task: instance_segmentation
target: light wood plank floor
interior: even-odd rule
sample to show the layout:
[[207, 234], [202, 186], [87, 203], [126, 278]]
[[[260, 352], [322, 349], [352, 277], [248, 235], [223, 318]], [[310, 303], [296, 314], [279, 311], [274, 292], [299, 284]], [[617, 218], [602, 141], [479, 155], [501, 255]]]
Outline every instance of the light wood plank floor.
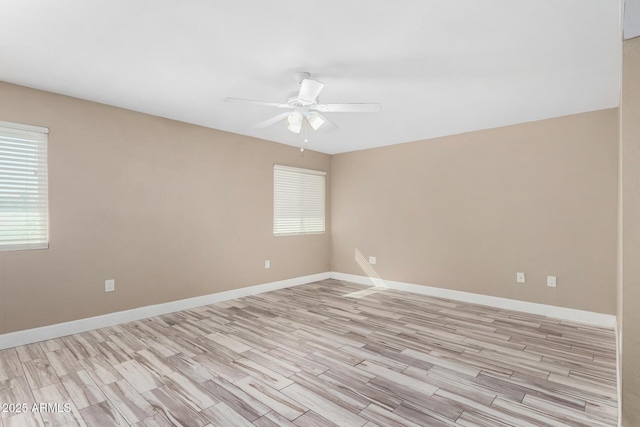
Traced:
[[[54, 426], [245, 426], [249, 427], [306, 426], [615, 426], [617, 414], [614, 331], [531, 315], [387, 290], [379, 291], [331, 279], [20, 347], [0, 351], [0, 404], [5, 405], [0, 424], [4, 427], [41, 425]], [[7, 404], [26, 404], [27, 412], [21, 412]], [[32, 412], [33, 404], [53, 404]]]

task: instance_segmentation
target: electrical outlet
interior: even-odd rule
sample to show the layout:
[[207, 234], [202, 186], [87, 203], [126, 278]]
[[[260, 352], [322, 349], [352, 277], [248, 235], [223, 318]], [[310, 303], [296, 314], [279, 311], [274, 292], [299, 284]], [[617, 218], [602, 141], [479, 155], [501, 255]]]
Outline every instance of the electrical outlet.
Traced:
[[556, 276], [547, 276], [547, 286], [550, 287], [556, 287]]
[[517, 272], [516, 275], [517, 283], [525, 283], [525, 273], [519, 272]]
[[265, 260], [264, 265], [265, 269], [270, 269], [270, 260]]
[[375, 265], [377, 261], [375, 256], [369, 256], [369, 264], [374, 265]]
[[115, 291], [115, 280], [113, 279], [108, 279], [110, 280], [105, 280], [105, 292], [111, 292]]

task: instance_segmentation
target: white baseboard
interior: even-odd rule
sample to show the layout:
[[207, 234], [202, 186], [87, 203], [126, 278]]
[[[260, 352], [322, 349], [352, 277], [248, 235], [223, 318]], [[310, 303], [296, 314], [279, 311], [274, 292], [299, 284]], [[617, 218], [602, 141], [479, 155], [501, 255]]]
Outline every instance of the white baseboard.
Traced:
[[112, 313], [104, 315], [0, 335], [0, 350], [101, 328], [224, 301], [332, 278], [370, 286], [380, 286], [383, 282], [388, 288], [454, 300], [513, 310], [610, 328], [616, 327], [616, 317], [611, 315], [490, 296], [394, 281], [368, 278], [370, 277], [334, 272], [326, 272], [231, 290], [202, 296]]
[[389, 280], [383, 279], [373, 279], [369, 277], [336, 272], [331, 272], [331, 279], [342, 280], [364, 285], [380, 287], [384, 283], [387, 288], [447, 299], [483, 305], [539, 315], [613, 329], [616, 324], [616, 316], [612, 315], [529, 302], [465, 292]]
[[89, 318], [82, 319], [21, 331], [0, 335], [0, 349], [4, 349], [83, 332], [91, 330], [161, 315], [238, 298], [313, 282], [330, 278], [330, 272], [315, 274], [226, 291], [180, 300], [132, 309]]

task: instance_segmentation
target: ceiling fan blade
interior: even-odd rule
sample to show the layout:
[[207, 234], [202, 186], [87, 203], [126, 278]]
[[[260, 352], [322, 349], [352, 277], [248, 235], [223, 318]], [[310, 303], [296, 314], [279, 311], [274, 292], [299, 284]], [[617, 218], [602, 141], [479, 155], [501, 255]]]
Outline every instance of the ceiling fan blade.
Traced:
[[381, 105], [377, 103], [350, 103], [346, 104], [319, 104], [309, 108], [323, 112], [345, 112], [364, 113], [368, 113], [379, 112], [381, 109]]
[[280, 108], [290, 108], [289, 104], [276, 103], [254, 100], [228, 97], [223, 99], [226, 102], [240, 102], [252, 104], [257, 105], [268, 106]]
[[339, 129], [338, 128], [338, 126], [333, 122], [324, 116], [319, 113], [314, 113], [319, 115], [318, 116], [325, 121], [323, 125], [322, 126], [321, 130], [326, 131], [330, 131]]
[[276, 123], [285, 119], [289, 116], [290, 112], [285, 112], [287, 113], [282, 113], [276, 116], [259, 123], [253, 126], [253, 128], [262, 129], [270, 126]]
[[323, 88], [324, 84], [318, 81], [310, 79], [304, 79], [301, 84], [300, 90], [298, 96], [299, 99], [312, 103], [316, 100]]

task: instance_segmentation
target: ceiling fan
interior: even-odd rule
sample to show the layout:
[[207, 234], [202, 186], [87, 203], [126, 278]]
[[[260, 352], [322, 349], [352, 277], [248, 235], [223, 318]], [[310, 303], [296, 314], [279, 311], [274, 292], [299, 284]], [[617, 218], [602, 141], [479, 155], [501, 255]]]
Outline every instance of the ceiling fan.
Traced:
[[381, 105], [377, 103], [355, 103], [325, 104], [319, 103], [319, 96], [324, 86], [322, 82], [310, 78], [310, 74], [306, 72], [298, 72], [294, 75], [300, 87], [299, 91], [291, 94], [285, 103], [279, 103], [228, 97], [223, 100], [227, 102], [241, 102], [249, 104], [268, 106], [290, 110], [252, 126], [256, 128], [265, 128], [284, 120], [288, 121], [288, 130], [297, 134], [303, 133], [303, 141], [307, 142], [306, 133], [308, 127], [314, 131], [321, 129], [326, 130], [337, 129], [337, 125], [325, 117], [322, 113], [342, 113], [346, 112], [361, 113], [373, 113], [381, 110]]

